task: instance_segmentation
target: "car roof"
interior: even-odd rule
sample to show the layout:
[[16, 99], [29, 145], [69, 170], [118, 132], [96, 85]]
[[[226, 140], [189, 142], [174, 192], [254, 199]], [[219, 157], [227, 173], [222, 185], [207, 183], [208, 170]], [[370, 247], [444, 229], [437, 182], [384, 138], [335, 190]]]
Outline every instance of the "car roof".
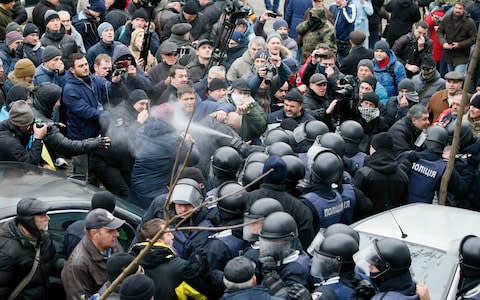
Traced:
[[[71, 179], [56, 172], [23, 163], [13, 162], [0, 162], [0, 219], [2, 219], [16, 215], [16, 206], [18, 201], [23, 198], [32, 197], [45, 201], [52, 207], [52, 210], [67, 209], [90, 209], [92, 195], [101, 190], [93, 186], [89, 185], [77, 180]], [[142, 216], [143, 211], [137, 207], [117, 197], [117, 209], [122, 210], [122, 213], [128, 215], [133, 219], [138, 219]]]
[[[351, 225], [355, 230], [380, 236], [400, 239], [412, 243], [423, 245], [445, 251], [447, 251], [451, 241], [460, 239], [469, 234], [480, 236], [480, 213], [475, 211], [445, 206], [420, 203], [414, 203], [386, 211], [359, 221]], [[407, 237], [403, 239], [401, 237], [401, 232], [398, 226], [400, 226]], [[394, 216], [398, 223], [395, 222]]]

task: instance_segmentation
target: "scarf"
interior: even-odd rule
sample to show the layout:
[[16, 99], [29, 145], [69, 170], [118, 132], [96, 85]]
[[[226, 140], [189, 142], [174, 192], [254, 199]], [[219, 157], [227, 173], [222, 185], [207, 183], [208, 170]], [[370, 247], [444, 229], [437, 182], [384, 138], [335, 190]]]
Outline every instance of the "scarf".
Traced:
[[380, 116], [380, 112], [378, 108], [370, 108], [358, 107], [358, 109], [360, 113], [362, 118], [368, 123], [377, 118]]

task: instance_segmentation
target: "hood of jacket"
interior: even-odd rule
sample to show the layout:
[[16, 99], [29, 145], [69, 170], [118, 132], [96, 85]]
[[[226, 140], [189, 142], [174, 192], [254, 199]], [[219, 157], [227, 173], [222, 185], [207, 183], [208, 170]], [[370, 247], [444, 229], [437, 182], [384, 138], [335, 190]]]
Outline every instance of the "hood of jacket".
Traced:
[[374, 153], [365, 160], [365, 165], [369, 167], [378, 172], [386, 175], [395, 173], [397, 170], [398, 164], [395, 160], [395, 155], [389, 152], [377, 151]]
[[151, 138], [158, 137], [163, 135], [175, 133], [176, 129], [170, 124], [163, 120], [156, 118], [149, 118], [145, 123], [144, 128], [144, 132], [146, 136]]
[[[160, 242], [156, 242], [152, 247], [149, 253], [145, 256], [143, 260], [142, 265], [145, 269], [153, 269], [159, 265], [169, 262], [177, 257], [173, 250], [165, 244]], [[142, 242], [134, 245], [131, 251], [136, 257], [148, 244], [148, 242]]]

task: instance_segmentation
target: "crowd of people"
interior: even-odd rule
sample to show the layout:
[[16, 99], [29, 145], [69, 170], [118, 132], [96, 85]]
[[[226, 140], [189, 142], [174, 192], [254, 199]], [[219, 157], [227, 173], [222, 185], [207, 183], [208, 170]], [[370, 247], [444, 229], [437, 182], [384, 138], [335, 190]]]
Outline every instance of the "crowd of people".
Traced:
[[[404, 204], [418, 202], [436, 204], [441, 180], [449, 160], [455, 159], [446, 201], [447, 205], [479, 211], [480, 173], [480, 68], [473, 69], [473, 81], [465, 82], [467, 67], [474, 49], [480, 18], [480, 3], [398, 0], [337, 0], [327, 8], [323, 0], [286, 0], [281, 13], [278, 0], [265, 0], [266, 11], [256, 13], [246, 0], [224, 1], [201, 0], [167, 1], [39, 0], [29, 21], [24, 7], [16, 0], [0, 0], [0, 74], [2, 85], [0, 93], [0, 161], [18, 161], [74, 175], [109, 191], [94, 195], [89, 215], [67, 229], [61, 250], [48, 238], [48, 207], [39, 199], [22, 199], [17, 206], [18, 216], [0, 229], [0, 299], [48, 299], [48, 276], [61, 276], [67, 299], [94, 299], [104, 292], [128, 264], [153, 240], [152, 250], [109, 299], [355, 299], [429, 299], [428, 288], [412, 279], [410, 251], [405, 243], [392, 239], [375, 240], [367, 255], [359, 255], [359, 235], [348, 226], [355, 221]], [[458, 286], [460, 299], [479, 299], [479, 237], [466, 236], [459, 247], [462, 276]], [[116, 243], [123, 221], [113, 216], [117, 196], [146, 210], [131, 249], [120, 249]], [[166, 230], [179, 223], [203, 228], [226, 227], [224, 231], [196, 230]], [[451, 158], [452, 141], [457, 121], [461, 129], [458, 154]], [[461, 112], [463, 90], [469, 99]], [[368, 265], [368, 270], [359, 270], [356, 264]], [[158, 231], [166, 232], [153, 242]]]

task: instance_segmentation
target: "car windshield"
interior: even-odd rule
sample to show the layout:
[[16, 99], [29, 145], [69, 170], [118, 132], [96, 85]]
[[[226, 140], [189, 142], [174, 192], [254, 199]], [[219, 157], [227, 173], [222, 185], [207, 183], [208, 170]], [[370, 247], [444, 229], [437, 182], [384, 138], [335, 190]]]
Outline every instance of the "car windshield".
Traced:
[[[417, 244], [406, 242], [410, 251], [412, 259], [411, 271], [415, 282], [425, 283], [429, 290], [431, 299], [446, 299], [449, 287], [450, 287], [457, 265], [457, 260], [453, 256], [449, 255], [444, 251]], [[373, 235], [369, 233], [360, 232], [360, 249], [367, 247], [372, 243], [373, 239], [381, 239], [384, 237]]]

